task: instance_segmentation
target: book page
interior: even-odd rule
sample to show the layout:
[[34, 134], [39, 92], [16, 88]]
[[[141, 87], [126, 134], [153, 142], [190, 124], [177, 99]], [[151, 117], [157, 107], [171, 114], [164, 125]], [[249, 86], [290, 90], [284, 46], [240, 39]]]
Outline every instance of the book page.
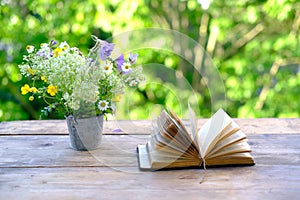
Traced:
[[185, 157], [179, 154], [175, 153], [176, 152], [171, 153], [156, 149], [148, 142], [145, 146], [146, 146], [148, 157], [149, 162], [151, 166], [151, 169], [167, 168], [180, 167], [200, 166], [202, 160], [198, 157]]
[[[169, 114], [170, 123], [175, 125], [177, 128], [182, 134], [181, 134], [184, 140], [189, 142], [190, 144], [196, 148], [197, 148], [197, 147], [194, 142], [193, 138], [191, 138], [191, 137], [187, 130], [180, 119], [177, 116], [172, 110], [168, 110]], [[166, 114], [168, 114], [167, 111]]]
[[185, 137], [186, 133], [182, 130], [180, 126], [176, 126], [175, 122], [173, 122], [168, 114], [164, 111], [163, 111], [159, 117], [157, 119], [157, 123], [152, 125], [151, 143], [158, 149], [164, 149], [162, 150], [171, 152], [174, 151], [179, 152], [185, 156], [186, 157], [194, 157], [198, 156], [198, 149], [194, 148], [191, 144], [191, 142], [188, 137]]
[[158, 169], [167, 167], [173, 163], [178, 163], [176, 164], [177, 166], [180, 161], [184, 165], [190, 164], [192, 162], [199, 162], [199, 160], [195, 161], [185, 160], [187, 159], [178, 159], [177, 160], [178, 156], [168, 155], [169, 154], [159, 153], [159, 152], [155, 150], [151, 150], [151, 146], [148, 145], [148, 143], [145, 145], [138, 145], [138, 155], [139, 167], [141, 170], [145, 170]]
[[233, 144], [226, 147], [220, 151], [212, 155], [208, 158], [207, 159], [215, 158], [216, 157], [225, 156], [237, 153], [251, 152], [251, 149], [246, 139], [245, 139], [241, 141]]
[[147, 145], [150, 153], [155, 153], [159, 154], [164, 157], [168, 157], [176, 159], [189, 159], [193, 160], [199, 158], [192, 155], [190, 155], [185, 152], [175, 151], [168, 146], [162, 146], [158, 148], [149, 141], [146, 145]]
[[195, 113], [190, 106], [190, 104], [188, 104], [188, 108], [189, 112], [190, 122], [191, 128], [192, 138], [194, 141], [196, 146], [199, 147], [199, 143], [198, 141], [199, 139], [197, 133], [197, 120], [195, 114]]
[[211, 151], [206, 155], [205, 159], [211, 157], [209, 156], [213, 156], [216, 152], [217, 153], [227, 147], [234, 144], [235, 143], [240, 142], [242, 140], [246, 139], [246, 135], [240, 130], [222, 140], [218, 141]]
[[163, 111], [157, 120], [157, 125], [159, 129], [159, 131], [162, 135], [167, 137], [169, 140], [173, 140], [177, 143], [182, 145], [181, 146], [185, 147], [189, 146], [190, 142], [185, 136], [185, 133], [181, 133], [184, 131], [174, 122], [173, 122], [169, 115], [164, 111]]
[[164, 117], [167, 119], [164, 124], [165, 131], [170, 132], [168, 133], [172, 134], [174, 140], [176, 140], [186, 146], [186, 149], [187, 147], [189, 151], [193, 152], [198, 155], [199, 153], [198, 145], [197, 147], [190, 135], [187, 131], [185, 127], [181, 121], [175, 114], [175, 113], [170, 110], [169, 111], [170, 115], [165, 111], [161, 114], [162, 116], [167, 115], [167, 117]]
[[208, 159], [206, 159], [206, 162], [207, 166], [211, 166], [226, 165], [254, 165], [255, 163], [253, 158], [250, 153], [234, 153], [236, 154], [227, 155], [219, 157]]
[[232, 123], [226, 128], [225, 128], [217, 139], [217, 143], [225, 139], [240, 130], [240, 128], [233, 120]]
[[[181, 141], [175, 140], [173, 134], [175, 133], [170, 134], [165, 128], [162, 124], [161, 121], [158, 121], [157, 124], [157, 126], [154, 126], [154, 133], [152, 135], [159, 139], [159, 142], [165, 144], [163, 145], [168, 145], [169, 143], [173, 144], [170, 146], [176, 146], [177, 148], [184, 149], [186, 145]], [[177, 131], [178, 133], [178, 130]]]
[[159, 150], [161, 149], [165, 151], [167, 151], [173, 153], [173, 152], [177, 152], [183, 155], [184, 156], [188, 157], [192, 157], [196, 154], [195, 153], [187, 151], [185, 146], [183, 146], [177, 143], [173, 140], [169, 140], [164, 137], [161, 134], [157, 133], [159, 134], [152, 135], [150, 140], [151, 144], [155, 146], [155, 148]]
[[185, 152], [182, 147], [175, 143], [173, 139], [173, 141], [171, 140], [167, 140], [166, 138], [161, 136], [161, 134], [154, 134], [156, 135], [152, 135], [150, 140], [153, 145], [157, 148], [161, 148], [165, 146], [167, 146], [171, 151], [175, 151], [184, 153]]
[[225, 113], [223, 109], [219, 109], [203, 126], [198, 132], [199, 143], [200, 145], [200, 150], [202, 158], [204, 158], [210, 150], [214, 147], [217, 142], [217, 140], [220, 136], [221, 135], [223, 130], [227, 128], [232, 122], [232, 119]]

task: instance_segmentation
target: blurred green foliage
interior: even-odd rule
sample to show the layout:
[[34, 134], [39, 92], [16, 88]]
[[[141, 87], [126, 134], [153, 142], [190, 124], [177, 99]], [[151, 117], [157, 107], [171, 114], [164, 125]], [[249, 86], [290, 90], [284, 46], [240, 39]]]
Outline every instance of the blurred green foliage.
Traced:
[[[211, 57], [223, 81], [226, 100], [225, 109], [234, 117], [300, 117], [300, 103], [299, 99], [300, 89], [300, 4], [298, 0], [238, 0], [232, 1], [214, 0], [208, 10], [203, 10], [197, 0], [130, 0], [126, 1], [116, 0], [105, 1], [89, 0], [85, 1], [77, 0], [34, 0], [0, 0], [0, 121], [13, 120], [47, 118], [41, 115], [40, 110], [45, 106], [42, 101], [29, 102], [27, 96], [20, 95], [20, 87], [26, 83], [26, 78], [22, 77], [17, 66], [22, 62], [22, 55], [26, 53], [25, 46], [29, 44], [37, 46], [41, 43], [54, 39], [58, 41], [67, 41], [72, 46], [78, 46], [85, 54], [92, 43], [90, 35], [94, 34], [104, 40], [127, 31], [149, 27], [158, 27], [177, 31], [186, 35], [203, 46], [206, 51]], [[187, 101], [192, 99], [199, 108], [198, 116], [209, 117], [212, 111], [212, 100], [204, 77], [199, 74], [193, 65], [174, 53], [152, 49], [137, 49], [139, 56], [138, 63], [144, 66], [144, 70], [147, 76], [147, 82], [135, 91], [128, 91], [118, 106], [117, 119], [147, 119], [156, 114], [165, 106], [170, 107], [181, 116], [185, 116]], [[184, 56], [192, 58], [198, 58], [188, 45], [178, 47]], [[62, 118], [63, 114], [53, 113], [49, 118]], [[158, 70], [151, 70], [156, 66]]]

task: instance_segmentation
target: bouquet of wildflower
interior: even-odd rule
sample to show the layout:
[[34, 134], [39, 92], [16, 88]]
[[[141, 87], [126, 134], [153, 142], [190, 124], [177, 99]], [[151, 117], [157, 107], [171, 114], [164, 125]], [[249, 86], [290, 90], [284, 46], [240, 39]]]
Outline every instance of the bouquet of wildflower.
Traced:
[[[109, 113], [113, 113], [115, 109], [114, 103], [119, 101], [126, 85], [130, 87], [137, 87], [144, 78], [141, 67], [133, 68], [138, 55], [130, 53], [126, 60], [123, 53], [116, 58], [111, 58], [111, 53], [115, 45], [99, 39], [95, 35], [91, 38], [96, 42], [86, 57], [77, 47], [70, 47], [66, 41], [59, 44], [53, 40], [48, 44], [42, 43], [39, 49], [29, 45], [26, 48], [29, 54], [23, 56], [23, 62], [19, 67], [22, 74], [30, 79], [30, 83], [24, 85], [21, 89], [22, 95], [29, 95], [29, 100], [33, 102], [35, 98], [42, 98], [48, 105], [42, 111], [46, 114], [54, 110], [63, 109], [66, 115], [71, 115], [77, 112], [87, 112], [87, 110], [94, 111], [99, 115]], [[91, 107], [85, 105], [92, 105]]]

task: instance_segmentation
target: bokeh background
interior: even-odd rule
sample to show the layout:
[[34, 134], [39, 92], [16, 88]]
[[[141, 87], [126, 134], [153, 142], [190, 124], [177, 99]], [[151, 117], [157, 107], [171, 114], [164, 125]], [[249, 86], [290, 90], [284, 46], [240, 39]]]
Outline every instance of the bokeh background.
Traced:
[[[249, 118], [256, 117], [300, 117], [300, 2], [296, 0], [236, 0], [232, 1], [220, 0], [120, 0], [67, 0], [63, 1], [55, 0], [0, 0], [0, 121], [34, 119], [63, 118], [62, 114], [54, 113], [47, 117], [42, 115], [40, 110], [46, 105], [41, 101], [28, 102], [28, 96], [21, 95], [20, 87], [26, 83], [26, 78], [22, 77], [17, 66], [22, 62], [22, 55], [27, 53], [25, 48], [27, 44], [37, 46], [41, 43], [54, 39], [58, 41], [67, 41], [72, 46], [78, 46], [85, 54], [93, 44], [90, 35], [95, 35], [102, 39], [108, 39], [127, 31], [152, 27], [162, 28], [177, 31], [191, 38], [200, 44], [210, 56], [223, 81], [226, 100], [226, 110], [233, 117]], [[159, 70], [174, 72], [184, 78], [190, 87], [179, 88], [175, 81], [168, 81], [158, 74], [145, 71], [148, 83], [124, 96], [118, 107], [118, 119], [148, 119], [153, 113], [158, 112], [164, 106], [168, 106], [178, 113], [184, 113], [183, 103], [178, 101], [178, 96], [187, 101], [191, 95], [196, 96], [199, 109], [198, 117], [209, 117], [212, 112], [211, 97], [205, 81], [201, 74], [195, 72], [195, 68], [183, 58], [171, 52], [151, 48], [138, 50], [139, 56], [138, 63], [151, 69], [151, 63], [156, 66], [163, 66]], [[193, 51], [186, 46], [178, 46], [186, 57], [196, 57]]]

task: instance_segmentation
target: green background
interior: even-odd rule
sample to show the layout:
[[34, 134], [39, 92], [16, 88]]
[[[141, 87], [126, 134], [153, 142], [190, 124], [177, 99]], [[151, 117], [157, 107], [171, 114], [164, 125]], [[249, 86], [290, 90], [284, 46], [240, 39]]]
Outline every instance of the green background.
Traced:
[[[27, 53], [25, 48], [28, 44], [36, 46], [43, 42], [48, 42], [52, 39], [59, 41], [66, 41], [72, 46], [78, 46], [85, 54], [93, 44], [90, 35], [94, 34], [102, 39], [107, 39], [124, 32], [139, 29], [153, 27], [163, 28], [177, 31], [187, 36], [202, 45], [211, 58], [219, 73], [224, 85], [226, 111], [233, 117], [249, 118], [256, 117], [300, 117], [300, 3], [296, 0], [237, 0], [233, 1], [213, 0], [208, 10], [203, 10], [197, 0], [159, 0], [155, 1], [145, 0], [112, 0], [108, 1], [86, 0], [67, 0], [63, 1], [51, 0], [1, 0], [0, 13], [0, 121], [32, 119], [63, 118], [63, 114], [54, 113], [47, 117], [43, 116], [40, 111], [45, 105], [42, 101], [28, 102], [28, 96], [22, 96], [19, 88], [28, 81], [19, 72], [18, 66], [22, 61], [22, 55]], [[197, 117], [209, 117], [213, 111], [213, 102], [205, 81], [185, 59], [171, 52], [154, 49], [139, 49], [138, 64], [143, 65], [148, 81], [135, 91], [128, 91], [118, 106], [117, 119], [148, 119], [156, 115], [165, 106], [172, 108], [181, 117], [186, 117], [186, 101], [192, 96], [196, 99]], [[182, 76], [187, 86], [180, 88], [176, 81], [165, 80], [163, 76], [158, 75], [164, 72]], [[194, 52], [185, 47], [181, 46], [182, 52], [187, 56], [193, 55]], [[150, 68], [158, 66], [156, 75]]]

